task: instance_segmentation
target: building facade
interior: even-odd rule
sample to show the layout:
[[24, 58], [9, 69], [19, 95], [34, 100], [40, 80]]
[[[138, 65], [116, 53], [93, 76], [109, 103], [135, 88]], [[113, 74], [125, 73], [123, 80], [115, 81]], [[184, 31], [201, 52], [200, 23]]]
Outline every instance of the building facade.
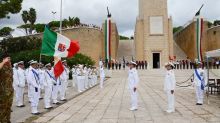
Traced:
[[161, 68], [161, 67], [164, 63], [169, 61], [169, 57], [173, 57], [173, 44], [172, 19], [168, 18], [167, 1], [168, 0], [139, 0], [139, 14], [136, 21], [135, 34], [134, 38], [135, 40], [135, 59], [138, 61], [147, 60], [150, 68], [155, 68], [153, 69]]

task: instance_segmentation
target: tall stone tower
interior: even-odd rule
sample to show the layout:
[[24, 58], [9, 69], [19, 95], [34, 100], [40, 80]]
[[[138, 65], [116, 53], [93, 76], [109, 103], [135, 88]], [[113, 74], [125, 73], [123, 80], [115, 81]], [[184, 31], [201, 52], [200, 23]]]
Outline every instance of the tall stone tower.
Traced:
[[136, 57], [135, 57], [137, 61], [147, 60], [150, 68], [161, 68], [161, 67], [164, 63], [169, 61], [169, 57], [173, 57], [173, 42], [172, 23], [172, 19], [168, 18], [167, 5], [167, 0], [139, 0], [139, 14], [136, 21], [135, 34], [135, 51]]

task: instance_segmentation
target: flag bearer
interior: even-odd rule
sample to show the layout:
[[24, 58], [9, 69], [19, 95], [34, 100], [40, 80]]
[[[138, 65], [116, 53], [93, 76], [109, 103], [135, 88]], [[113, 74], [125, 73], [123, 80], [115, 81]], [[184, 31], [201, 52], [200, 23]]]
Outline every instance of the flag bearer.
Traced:
[[33, 111], [31, 111], [33, 115], [39, 115], [40, 113], [38, 111], [38, 106], [40, 93], [39, 89], [40, 91], [40, 79], [38, 71], [37, 72], [38, 65], [37, 61], [33, 61], [30, 63], [32, 68], [28, 73], [28, 74], [27, 78], [30, 83], [30, 92], [32, 96], [31, 103], [31, 110]]
[[104, 68], [102, 65], [100, 68], [100, 87], [102, 90], [104, 81], [105, 77], [105, 73]]
[[139, 82], [139, 78], [138, 73], [136, 69], [137, 64], [135, 62], [131, 61], [129, 65], [130, 68], [128, 74], [128, 84], [131, 97], [131, 106], [130, 110], [133, 111], [137, 110], [138, 108], [138, 104], [137, 95], [138, 97], [137, 92], [137, 86]]
[[61, 90], [60, 94], [61, 98], [61, 101], [66, 101], [65, 94], [66, 96], [66, 92], [68, 85], [69, 76], [69, 72], [70, 72], [68, 67], [67, 62], [65, 59], [64, 61], [62, 61], [64, 68], [64, 70], [62, 74], [61, 75], [62, 77], [60, 79], [62, 84], [61, 85]]
[[25, 74], [24, 66], [24, 62], [23, 61], [19, 61], [21, 62], [18, 62], [18, 69], [16, 75], [17, 73], [17, 78], [16, 82], [15, 86], [16, 84], [16, 98], [17, 96], [16, 100], [17, 104], [16, 103], [17, 107], [22, 107], [26, 106], [24, 104], [24, 91], [26, 79]]
[[44, 75], [45, 73], [45, 79], [44, 86], [45, 92], [44, 99], [45, 109], [49, 109], [53, 108], [51, 105], [51, 98], [52, 96], [53, 84], [57, 83], [56, 82], [56, 80], [53, 74], [52, 67], [50, 63], [49, 63], [45, 65], [46, 69]]
[[206, 83], [206, 74], [204, 70], [202, 68], [202, 64], [201, 62], [197, 62], [196, 67], [196, 69], [194, 71], [194, 80], [193, 85], [195, 86], [196, 92], [196, 97], [197, 101], [196, 105], [203, 105], [204, 92]]
[[174, 93], [176, 85], [175, 75], [173, 70], [175, 66], [174, 65], [173, 63], [169, 62], [170, 63], [166, 63], [165, 66], [167, 70], [165, 77], [164, 86], [164, 91], [166, 92], [168, 100], [168, 106], [167, 113], [170, 113], [175, 112], [175, 104], [174, 106], [175, 102]]

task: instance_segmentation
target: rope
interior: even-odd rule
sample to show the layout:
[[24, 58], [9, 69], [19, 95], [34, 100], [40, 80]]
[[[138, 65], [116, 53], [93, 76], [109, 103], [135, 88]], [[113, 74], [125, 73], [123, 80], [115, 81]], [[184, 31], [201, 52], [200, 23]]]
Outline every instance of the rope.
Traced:
[[192, 79], [190, 78], [192, 78], [194, 74], [193, 74], [186, 80], [181, 82], [177, 82], [176, 86], [181, 87], [188, 87], [192, 86], [192, 83], [191, 82], [187, 85], [181, 85], [185, 83], [186, 83], [190, 80]]

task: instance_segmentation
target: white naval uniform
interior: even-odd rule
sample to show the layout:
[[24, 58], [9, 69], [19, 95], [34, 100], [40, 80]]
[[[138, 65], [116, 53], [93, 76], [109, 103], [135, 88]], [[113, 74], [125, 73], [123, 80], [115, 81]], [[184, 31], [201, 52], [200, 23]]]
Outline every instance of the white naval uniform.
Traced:
[[65, 97], [68, 83], [69, 75], [68, 77], [69, 73], [66, 69], [66, 67], [63, 72], [60, 76], [59, 78], [61, 82], [60, 89], [59, 87], [60, 91], [60, 100], [65, 100]]
[[28, 66], [30, 67], [25, 70], [25, 74], [27, 82], [28, 88], [28, 98], [30, 103], [32, 100], [32, 99], [31, 86], [30, 88], [31, 84], [28, 80], [28, 76], [29, 72], [33, 69], [32, 66]]
[[44, 89], [45, 77], [45, 70], [41, 69], [38, 69], [38, 71], [40, 79], [40, 88], [41, 86], [40, 93], [40, 97], [38, 98], [42, 98], [41, 94], [42, 96], [42, 90]]
[[15, 93], [16, 99], [18, 99], [17, 90], [18, 81], [18, 77], [17, 68], [14, 67], [13, 70], [13, 86]]
[[30, 84], [30, 92], [32, 97], [31, 102], [32, 113], [38, 113], [38, 109], [37, 109], [39, 101], [40, 93], [39, 89], [40, 90], [41, 89], [40, 86], [40, 79], [38, 71], [36, 69], [32, 68], [28, 73], [27, 79]]
[[[197, 103], [202, 104], [203, 104], [204, 92], [205, 91], [201, 89], [201, 82], [197, 76], [195, 72], [195, 69], [194, 72], [194, 82], [193, 83], [196, 87], [195, 86], [196, 91], [196, 95]], [[200, 74], [201, 79], [204, 79], [205, 84], [204, 82], [205, 86], [207, 82], [206, 77], [206, 73], [205, 72], [202, 68], [198, 68], [200, 69], [197, 69], [199, 76]]]
[[76, 88], [77, 88], [77, 77], [76, 68], [72, 68], [72, 86]]
[[58, 103], [58, 92], [60, 96], [60, 98], [62, 101], [61, 97], [62, 98], [61, 94], [63, 86], [62, 84], [64, 84], [62, 82], [64, 78], [63, 75], [63, 73], [57, 78], [56, 83], [53, 84], [52, 97], [52, 102], [54, 103]]
[[105, 72], [103, 67], [101, 67], [100, 70], [100, 88], [103, 88], [103, 85], [105, 77]]
[[93, 87], [93, 80], [92, 69], [90, 67], [88, 70], [88, 83], [89, 87]]
[[16, 90], [16, 95], [17, 99], [16, 97], [17, 106], [21, 106], [25, 103], [23, 102], [24, 100], [23, 101], [24, 94], [24, 90], [26, 79], [25, 75], [25, 71], [23, 69], [19, 68], [18, 67], [17, 74], [17, 80], [15, 85], [16, 87], [15, 86]]
[[84, 70], [80, 70], [79, 67], [76, 71], [77, 75], [77, 80], [78, 92], [81, 92], [85, 90], [84, 87], [85, 83], [84, 85], [85, 81], [85, 77], [83, 71]]
[[92, 86], [96, 85], [97, 83], [97, 71], [98, 70], [94, 69], [91, 74], [92, 78]]
[[168, 100], [168, 107], [167, 111], [172, 112], [176, 111], [175, 110], [175, 101], [174, 92], [172, 95], [171, 90], [175, 90], [176, 85], [176, 81], [174, 71], [172, 70], [170, 70], [166, 72], [164, 84], [164, 91], [166, 92]]
[[89, 83], [89, 78], [88, 80], [89, 73], [88, 69], [85, 67], [83, 71], [83, 72], [85, 76], [85, 81], [84, 79], [85, 82], [85, 86], [84, 84], [85, 89], [88, 89]]
[[138, 73], [136, 69], [137, 68], [133, 68], [129, 70], [128, 75], [128, 85], [130, 93], [131, 99], [131, 108], [136, 109], [138, 108], [138, 100], [137, 97], [138, 99], [137, 89], [134, 93], [134, 88], [137, 88], [137, 86], [139, 82], [139, 78]]
[[51, 70], [45, 70], [44, 75], [45, 73], [45, 77], [44, 88], [45, 89], [44, 100], [45, 108], [50, 108], [51, 106], [51, 100], [52, 96], [53, 84], [57, 83], [56, 82], [55, 78], [53, 74], [53, 71]]

